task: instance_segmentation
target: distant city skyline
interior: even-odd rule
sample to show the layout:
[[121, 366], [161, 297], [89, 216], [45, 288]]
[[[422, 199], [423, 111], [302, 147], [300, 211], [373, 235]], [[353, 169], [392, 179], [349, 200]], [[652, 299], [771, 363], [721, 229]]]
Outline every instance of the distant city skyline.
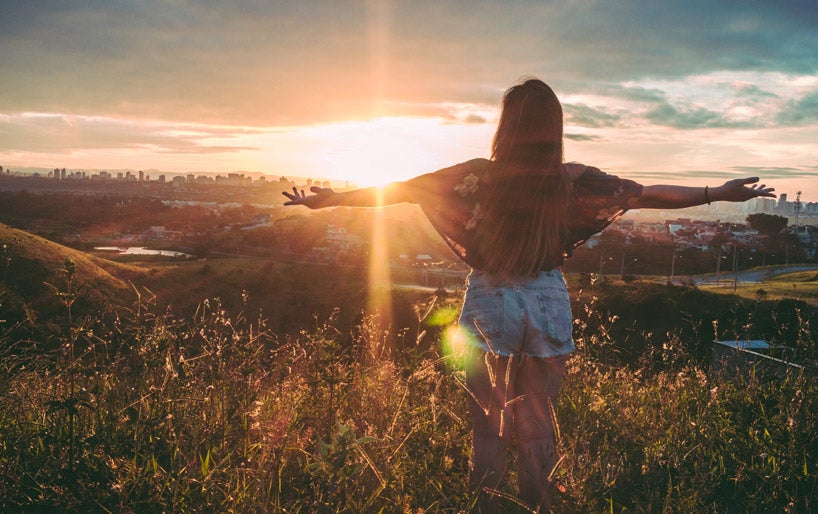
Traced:
[[808, 0], [654, 2], [650, 0], [627, 2], [452, 1], [437, 4], [404, 0], [202, 3], [183, 3], [155, 0], [140, 2], [44, 2], [1, 2], [0, 48], [3, 93], [0, 97], [0, 163], [10, 168], [28, 167], [86, 169], [161, 169], [169, 173], [240, 171], [350, 181], [364, 185], [400, 180], [476, 157], [488, 157], [502, 91], [526, 75], [538, 76], [553, 85], [565, 108], [566, 160], [583, 162], [643, 183], [710, 184], [742, 176], [758, 176], [781, 192], [803, 191], [805, 197], [818, 199], [818, 9]]
[[[165, 177], [170, 181], [173, 177], [196, 178], [206, 177], [213, 179], [218, 177], [241, 176], [250, 180], [256, 180], [260, 178], [275, 180], [285, 178], [297, 184], [323, 183], [325, 187], [344, 188], [359, 186], [355, 183], [345, 178], [331, 179], [324, 177], [288, 176], [241, 170], [221, 172], [200, 171], [176, 172], [157, 169], [142, 170], [130, 169], [78, 169], [56, 168], [65, 172], [60, 178], [65, 179], [71, 179], [73, 174], [83, 173], [83, 178], [113, 180], [135, 180], [142, 181], [159, 180], [159, 177]], [[756, 198], [744, 203], [746, 211], [770, 211], [782, 208], [782, 203], [794, 204], [797, 191], [778, 191], [777, 198]], [[4, 167], [0, 163], [0, 172], [17, 176], [39, 176], [45, 178], [51, 178], [54, 170], [40, 167], [21, 167], [16, 169]], [[802, 208], [802, 212], [818, 216], [818, 196], [811, 198], [805, 195], [802, 190], [800, 201]]]

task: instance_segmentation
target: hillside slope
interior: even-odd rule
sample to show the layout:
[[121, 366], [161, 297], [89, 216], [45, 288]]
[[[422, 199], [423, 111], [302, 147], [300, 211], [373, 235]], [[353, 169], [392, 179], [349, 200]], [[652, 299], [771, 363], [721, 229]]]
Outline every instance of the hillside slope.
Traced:
[[29, 233], [0, 224], [0, 292], [23, 302], [36, 313], [46, 317], [59, 313], [62, 308], [46, 284], [52, 284], [62, 291], [66, 288], [65, 262], [69, 260], [74, 263], [75, 269], [74, 287], [82, 286], [82, 294], [76, 305], [78, 312], [99, 309], [112, 302], [126, 301], [133, 293], [129, 281], [139, 280], [147, 272], [142, 268], [121, 264], [100, 258], [66, 247]]

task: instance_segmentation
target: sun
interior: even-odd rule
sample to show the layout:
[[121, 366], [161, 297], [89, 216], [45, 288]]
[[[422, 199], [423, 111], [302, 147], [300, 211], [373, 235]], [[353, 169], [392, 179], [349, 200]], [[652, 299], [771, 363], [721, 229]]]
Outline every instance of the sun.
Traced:
[[321, 127], [321, 141], [317, 141], [316, 152], [321, 156], [323, 175], [338, 180], [346, 180], [357, 186], [375, 186], [409, 178], [432, 170], [439, 165], [441, 142], [445, 129], [438, 118], [389, 117], [363, 121], [334, 123]]
[[334, 188], [375, 186], [405, 180], [477, 157], [485, 157], [493, 134], [493, 124], [470, 121], [466, 122], [438, 116], [390, 116], [356, 121], [346, 120], [282, 129], [273, 133], [262, 134], [245, 140], [247, 147], [260, 149], [263, 161], [257, 166], [270, 170], [270, 174], [325, 180], [329, 179]]

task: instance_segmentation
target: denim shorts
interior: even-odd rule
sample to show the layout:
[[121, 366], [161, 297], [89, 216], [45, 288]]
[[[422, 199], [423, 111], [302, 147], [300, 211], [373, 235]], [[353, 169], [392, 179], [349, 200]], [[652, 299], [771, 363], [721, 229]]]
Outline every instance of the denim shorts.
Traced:
[[569, 296], [564, 278], [559, 268], [540, 272], [537, 277], [514, 279], [499, 279], [493, 275], [474, 269], [469, 277], [462, 311], [458, 322], [469, 344], [484, 351], [504, 356], [524, 354], [537, 357], [554, 357], [569, 354], [575, 349], [572, 333], [572, 317]]

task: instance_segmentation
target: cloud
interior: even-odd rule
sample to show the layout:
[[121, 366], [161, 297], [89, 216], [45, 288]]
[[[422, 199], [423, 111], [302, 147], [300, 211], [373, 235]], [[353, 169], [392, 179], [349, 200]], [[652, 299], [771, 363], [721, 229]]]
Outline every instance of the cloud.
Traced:
[[753, 121], [734, 121], [715, 111], [700, 107], [677, 108], [669, 103], [664, 102], [647, 112], [645, 118], [656, 124], [681, 129], [720, 128], [748, 128], [754, 126]]
[[667, 96], [665, 92], [660, 89], [652, 88], [647, 88], [635, 86], [623, 86], [619, 84], [600, 84], [593, 89], [602, 94], [621, 98], [632, 101], [648, 103], [657, 103], [666, 101]]
[[795, 167], [773, 167], [751, 166], [732, 166], [724, 170], [689, 170], [669, 172], [655, 171], [630, 171], [622, 175], [634, 180], [652, 180], [670, 181], [682, 177], [686, 179], [716, 179], [724, 181], [740, 178], [755, 176], [760, 177], [760, 183], [766, 181], [769, 186], [770, 181], [784, 179], [813, 179], [818, 177], [818, 167], [811, 166]]
[[783, 126], [793, 126], [814, 125], [818, 124], [818, 89], [798, 99], [789, 101], [785, 104], [780, 112], [776, 115], [776, 121]]
[[462, 124], [485, 124], [495, 119], [499, 114], [499, 108], [495, 105], [485, 105], [469, 103], [454, 103], [450, 102], [434, 103], [408, 102], [396, 102], [389, 104], [390, 117], [415, 117], [440, 118], [448, 122]]
[[610, 127], [615, 126], [622, 116], [609, 113], [603, 108], [596, 108], [583, 104], [564, 104], [563, 108], [566, 115], [566, 121], [576, 125], [593, 128]]
[[88, 150], [113, 149], [148, 149], [153, 152], [179, 154], [217, 154], [257, 149], [249, 146], [223, 144], [247, 129], [176, 124], [135, 122], [108, 118], [40, 113], [26, 113], [15, 115], [6, 115], [0, 118], [0, 150], [7, 152], [23, 151], [57, 154]]
[[703, 178], [701, 179], [713, 178], [723, 180], [727, 180], [740, 177], [740, 175], [728, 171], [710, 170], [686, 170], [682, 171], [630, 171], [622, 175], [635, 180], [651, 180], [674, 181], [682, 177], [686, 179], [692, 179]]
[[735, 166], [730, 168], [744, 175], [749, 175], [762, 177], [766, 179], [785, 178], [789, 179], [796, 178], [813, 178], [818, 177], [818, 167], [813, 166], [795, 167], [773, 167], [751, 166]]
[[739, 97], [748, 97], [754, 99], [764, 99], [779, 98], [779, 95], [769, 92], [754, 84], [742, 84], [735, 87], [735, 94]]
[[682, 177], [686, 180], [705, 179], [714, 179], [725, 182], [736, 178], [753, 177], [761, 177], [759, 183], [765, 182], [769, 185], [776, 185], [770, 182], [785, 179], [789, 180], [798, 179], [813, 179], [818, 177], [818, 168], [807, 166], [799, 167], [777, 166], [732, 166], [723, 170], [690, 170], [667, 172], [669, 171], [633, 171], [621, 172], [622, 176], [638, 181], [644, 180], [648, 182], [659, 181], [666, 183], [673, 183]]
[[465, 123], [474, 124], [483, 124], [489, 121], [483, 116], [476, 114], [472, 113], [467, 115], [463, 120]]
[[599, 141], [603, 139], [599, 136], [587, 134], [581, 134], [567, 133], [563, 135], [567, 139], [571, 140], [584, 142], [593, 141]]
[[[809, 75], [818, 72], [818, 36], [814, 30], [817, 15], [802, 2], [754, 1], [752, 10], [739, 0], [655, 3], [651, 0], [627, 2], [572, 1], [567, 3], [526, 0], [511, 3], [482, 0], [420, 3], [406, 0], [388, 2], [246, 1], [235, 4], [157, 0], [122, 2], [45, 0], [37, 2], [1, 2], [0, 61], [3, 68], [3, 93], [0, 97], [0, 111], [59, 112], [244, 125], [303, 124], [395, 114], [377, 111], [386, 102], [496, 104], [504, 88], [524, 74], [535, 74], [563, 89], [584, 91], [601, 81], [616, 82], [653, 77], [675, 78], [721, 70], [757, 70]], [[653, 103], [662, 99], [648, 91], [623, 91]]]

